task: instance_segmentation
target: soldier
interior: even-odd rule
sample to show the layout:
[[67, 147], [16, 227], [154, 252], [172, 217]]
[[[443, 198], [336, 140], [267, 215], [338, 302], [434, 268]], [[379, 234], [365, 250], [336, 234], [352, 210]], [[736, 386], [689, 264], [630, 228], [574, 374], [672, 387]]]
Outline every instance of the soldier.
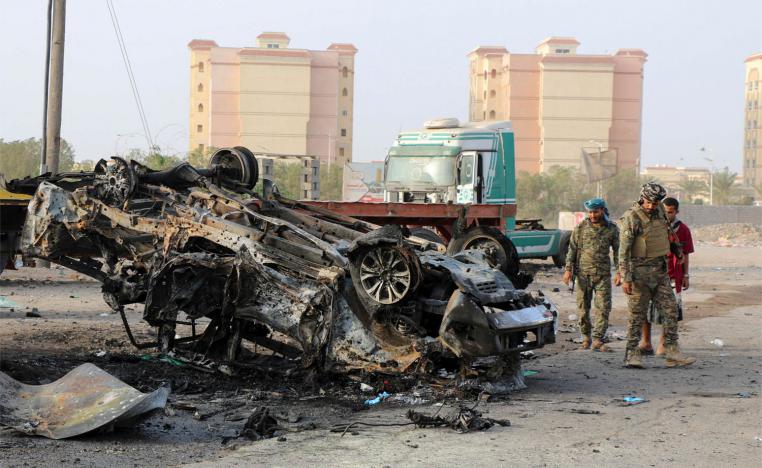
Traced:
[[646, 319], [650, 300], [662, 312], [666, 365], [670, 367], [691, 365], [696, 358], [684, 356], [678, 348], [677, 307], [667, 271], [666, 256], [672, 250], [678, 260], [682, 258], [682, 254], [677, 243], [671, 245], [669, 224], [660, 205], [667, 193], [663, 187], [654, 183], [648, 183], [642, 186], [639, 200], [621, 218], [621, 237], [619, 253], [619, 266], [623, 279], [622, 289], [628, 297], [629, 318], [625, 365], [632, 368], [643, 368], [639, 344], [643, 323]]
[[[583, 338], [581, 349], [592, 349], [596, 351], [610, 351], [604, 342], [611, 305], [611, 263], [609, 250], [613, 249], [613, 259], [615, 270], [618, 263], [619, 231], [616, 225], [609, 221], [605, 201], [599, 198], [594, 198], [584, 202], [588, 217], [575, 228], [572, 233], [567, 254], [563, 280], [567, 285], [574, 279], [577, 284], [577, 304], [580, 328]], [[597, 314], [594, 327], [592, 327], [590, 314], [591, 303], [593, 301]], [[621, 283], [618, 270], [613, 281], [618, 287]]]

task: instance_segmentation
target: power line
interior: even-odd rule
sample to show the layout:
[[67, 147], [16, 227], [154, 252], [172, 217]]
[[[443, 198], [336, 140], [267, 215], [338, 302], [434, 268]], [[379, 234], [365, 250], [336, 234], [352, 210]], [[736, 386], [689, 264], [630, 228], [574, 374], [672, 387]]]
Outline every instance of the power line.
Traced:
[[112, 0], [106, 0], [107, 5], [112, 23], [126, 70], [131, 87], [133, 95], [146, 139], [149, 145], [149, 152], [153, 150], [154, 146], [150, 130], [137, 85], [131, 65], [131, 62], [129, 58], [123, 36]]

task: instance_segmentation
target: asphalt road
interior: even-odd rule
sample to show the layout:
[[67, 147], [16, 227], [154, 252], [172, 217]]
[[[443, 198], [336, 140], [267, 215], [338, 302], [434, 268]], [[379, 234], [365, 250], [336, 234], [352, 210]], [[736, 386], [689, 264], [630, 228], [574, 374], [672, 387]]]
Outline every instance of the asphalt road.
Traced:
[[[185, 395], [174, 395], [170, 401], [194, 399], [207, 405], [204, 409], [223, 408], [242, 395], [317, 422], [318, 429], [286, 433], [284, 437], [252, 442], [220, 443], [230, 424], [224, 416], [199, 421], [183, 410], [155, 414], [129, 431], [57, 441], [20, 435], [9, 429], [0, 429], [0, 466], [169, 466], [189, 464], [200, 466], [443, 466], [452, 464], [515, 466], [601, 465], [636, 466], [759, 466], [762, 456], [762, 375], [762, 248], [728, 248], [701, 246], [691, 260], [693, 286], [685, 295], [687, 320], [680, 325], [682, 348], [700, 360], [686, 369], [666, 369], [662, 358], [647, 358], [645, 371], [622, 368], [624, 341], [612, 339], [612, 354], [576, 350], [572, 328], [573, 298], [559, 285], [560, 273], [545, 263], [532, 266], [539, 271], [533, 288], [540, 288], [560, 304], [564, 333], [558, 334], [558, 343], [537, 353], [537, 358], [524, 362], [524, 369], [538, 372], [526, 378], [527, 388], [497, 401], [480, 402], [478, 408], [488, 417], [511, 420], [511, 427], [495, 427], [483, 432], [460, 434], [445, 428], [416, 429], [410, 426], [361, 427], [347, 432], [343, 437], [324, 428], [340, 422], [405, 423], [408, 409], [447, 415], [457, 402], [449, 401], [413, 405], [385, 402], [366, 411], [355, 411], [346, 400], [331, 400], [331, 392], [355, 392], [356, 384], [318, 385], [296, 397], [284, 396], [277, 372], [241, 384], [226, 378], [136, 361], [116, 316], [109, 314], [96, 285], [65, 270], [28, 270], [5, 272], [0, 279], [0, 295], [16, 306], [0, 308], [0, 369], [30, 383], [42, 383], [65, 373], [80, 362], [93, 361], [145, 391], [163, 379], [191, 378]], [[614, 335], [621, 335], [626, 320], [625, 297], [617, 290], [611, 322]], [[141, 324], [139, 310], [132, 310], [129, 317], [140, 337], [148, 338], [149, 329]], [[641, 397], [645, 402], [626, 407], [625, 396]], [[718, 337], [725, 343], [721, 349], [709, 343]], [[35, 307], [41, 318], [25, 317]]]

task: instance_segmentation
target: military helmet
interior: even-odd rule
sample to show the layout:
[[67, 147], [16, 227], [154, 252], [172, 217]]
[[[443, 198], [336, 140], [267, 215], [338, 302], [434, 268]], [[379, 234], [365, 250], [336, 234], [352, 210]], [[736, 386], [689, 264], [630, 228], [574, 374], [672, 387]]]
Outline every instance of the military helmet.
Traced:
[[666, 197], [666, 191], [664, 187], [656, 183], [650, 182], [643, 185], [641, 189], [640, 196], [642, 199], [646, 199], [653, 202], [658, 202]]

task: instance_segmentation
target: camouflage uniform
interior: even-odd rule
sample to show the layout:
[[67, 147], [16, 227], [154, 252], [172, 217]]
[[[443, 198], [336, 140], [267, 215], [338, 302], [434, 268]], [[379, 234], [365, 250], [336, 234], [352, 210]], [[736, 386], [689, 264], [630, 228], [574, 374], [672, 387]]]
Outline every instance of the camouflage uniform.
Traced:
[[[643, 216], [657, 222], [664, 216], [656, 212], [649, 214], [637, 203], [621, 217], [621, 238], [619, 264], [623, 282], [633, 282], [632, 294], [628, 296], [628, 305], [630, 316], [628, 328], [627, 353], [637, 350], [641, 335], [642, 326], [649, 312], [649, 302], [653, 301], [654, 305], [661, 313], [665, 345], [677, 345], [678, 338], [677, 325], [677, 307], [675, 297], [670, 284], [665, 255], [651, 257], [645, 256], [639, 257], [632, 254], [637, 239], [644, 234]], [[653, 242], [669, 243], [668, 239], [653, 239]], [[665, 228], [659, 236], [668, 236]]]
[[[595, 225], [587, 218], [575, 228], [572, 233], [566, 258], [565, 271], [573, 271], [573, 267], [577, 263], [576, 274], [577, 291], [576, 295], [580, 329], [582, 334], [589, 337], [592, 329], [592, 338], [602, 341], [605, 336], [608, 325], [608, 320], [611, 309], [611, 264], [609, 249], [613, 249], [613, 259], [615, 270], [618, 264], [619, 238], [619, 230], [615, 224], [606, 221], [601, 225]], [[596, 309], [596, 321], [592, 328], [590, 315], [591, 301]]]

